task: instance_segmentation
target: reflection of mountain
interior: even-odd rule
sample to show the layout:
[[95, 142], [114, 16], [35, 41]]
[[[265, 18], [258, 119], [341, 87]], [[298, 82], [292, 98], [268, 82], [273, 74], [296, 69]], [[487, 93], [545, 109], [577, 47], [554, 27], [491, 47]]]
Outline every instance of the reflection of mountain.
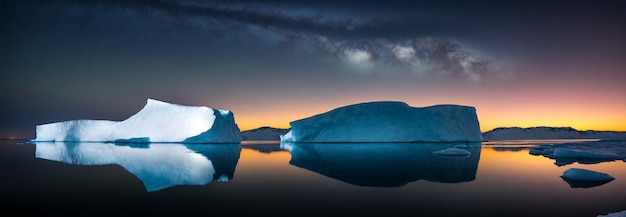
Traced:
[[153, 143], [135, 147], [105, 143], [75, 143], [53, 142], [36, 142], [36, 158], [45, 159], [79, 165], [93, 165], [116, 164], [121, 166], [139, 178], [144, 184], [147, 191], [154, 191], [178, 185], [203, 185], [215, 181], [227, 181], [233, 177], [234, 170], [238, 161], [241, 148], [240, 144], [195, 144], [191, 145], [185, 144], [157, 144]]
[[[313, 171], [332, 178], [355, 185], [381, 187], [392, 187], [401, 186], [420, 179], [436, 182], [454, 183], [471, 181], [475, 179], [481, 148], [480, 143], [464, 144], [455, 144], [447, 143], [443, 144], [387, 143], [342, 143], [338, 144], [324, 143], [285, 143], [280, 146], [291, 153], [292, 157], [290, 164]], [[460, 145], [472, 154], [468, 157], [452, 157], [433, 154], [432, 152]]]
[[284, 150], [280, 148], [280, 144], [277, 142], [278, 143], [266, 144], [250, 144], [242, 145], [242, 148], [246, 149], [250, 149], [255, 150], [259, 152], [268, 154], [274, 152], [283, 152]]
[[501, 147], [492, 147], [492, 150], [500, 152], [513, 152], [526, 151], [530, 149], [529, 147], [518, 147], [514, 146], [510, 147], [505, 147], [499, 146]]

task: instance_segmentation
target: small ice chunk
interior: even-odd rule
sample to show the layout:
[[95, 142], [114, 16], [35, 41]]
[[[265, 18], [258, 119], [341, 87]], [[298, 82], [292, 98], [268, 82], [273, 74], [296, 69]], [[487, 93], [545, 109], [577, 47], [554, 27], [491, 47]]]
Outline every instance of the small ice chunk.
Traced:
[[464, 149], [456, 148], [449, 148], [445, 149], [433, 152], [434, 154], [450, 156], [469, 156], [470, 154], [470, 152]]
[[614, 180], [614, 178], [608, 174], [585, 169], [575, 168], [570, 168], [563, 173], [562, 177], [570, 180], [581, 181], [609, 181]]

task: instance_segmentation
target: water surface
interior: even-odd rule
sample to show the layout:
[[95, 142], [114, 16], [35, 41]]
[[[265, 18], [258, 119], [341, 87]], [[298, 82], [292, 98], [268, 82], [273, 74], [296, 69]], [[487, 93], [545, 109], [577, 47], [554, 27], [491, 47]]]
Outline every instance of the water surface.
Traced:
[[[190, 214], [213, 216], [323, 216], [332, 215], [373, 216], [591, 216], [626, 210], [626, 163], [618, 161], [595, 164], [572, 164], [558, 167], [552, 159], [528, 154], [528, 148], [538, 144], [553, 144], [549, 141], [513, 144], [492, 142], [486, 144], [394, 144], [338, 144], [330, 147], [319, 144], [301, 144], [281, 147], [277, 142], [259, 142], [247, 141], [241, 144], [188, 145], [180, 144], [149, 144], [134, 146], [107, 143], [47, 144], [25, 144], [21, 141], [0, 141], [0, 157], [2, 213], [71, 215]], [[572, 167], [589, 169], [610, 174], [617, 179], [604, 185], [588, 188], [572, 188], [560, 178], [563, 172]], [[454, 146], [468, 149], [472, 155], [465, 157], [452, 157], [433, 155], [434, 151]]]

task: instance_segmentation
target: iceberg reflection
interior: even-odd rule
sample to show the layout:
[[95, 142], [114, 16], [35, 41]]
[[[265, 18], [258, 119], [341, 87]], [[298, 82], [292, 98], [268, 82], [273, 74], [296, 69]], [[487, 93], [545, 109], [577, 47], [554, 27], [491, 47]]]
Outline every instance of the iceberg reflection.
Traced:
[[204, 185], [216, 181], [227, 181], [233, 178], [233, 174], [240, 155], [241, 144], [167, 144], [149, 143], [139, 145], [131, 143], [96, 143], [74, 142], [35, 142], [36, 148], [35, 156], [38, 158], [78, 165], [95, 165], [116, 164], [121, 166], [141, 180], [148, 192], [155, 191], [179, 185]]
[[[363, 143], [282, 143], [281, 148], [290, 152], [292, 157], [290, 164], [351, 184], [361, 186], [384, 187], [397, 187], [422, 179], [435, 182], [453, 183], [473, 181], [476, 175], [481, 148], [481, 143]], [[452, 147], [464, 149], [470, 152], [470, 156], [444, 156], [432, 153]]]

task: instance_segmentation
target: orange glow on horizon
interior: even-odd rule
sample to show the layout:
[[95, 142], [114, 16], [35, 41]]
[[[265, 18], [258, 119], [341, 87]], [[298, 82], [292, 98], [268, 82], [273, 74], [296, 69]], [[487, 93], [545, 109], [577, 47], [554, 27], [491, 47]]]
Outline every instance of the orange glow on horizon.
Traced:
[[[518, 111], [512, 111], [493, 109], [494, 110], [484, 109], [482, 106], [477, 108], [477, 113], [482, 133], [498, 127], [520, 127], [524, 128], [529, 127], [545, 126], [554, 127], [571, 127], [580, 131], [589, 130], [626, 131], [626, 113], [621, 114], [616, 111], [594, 110], [578, 112], [566, 111], [553, 111], [548, 108], [542, 109], [538, 109], [528, 108], [528, 110]], [[290, 128], [289, 122], [312, 116], [332, 110], [326, 106], [319, 106], [319, 108], [309, 108], [305, 110], [291, 111], [282, 111], [277, 113], [247, 112], [243, 111], [235, 112], [236, 122], [241, 130], [248, 130], [266, 126], [277, 128]]]
[[447, 84], [424, 86], [408, 86], [404, 85], [390, 86], [383, 85], [362, 87], [366, 90], [358, 89], [335, 92], [295, 92], [290, 95], [267, 98], [248, 98], [230, 102], [224, 106], [234, 112], [236, 121], [241, 130], [249, 130], [264, 126], [280, 128], [289, 128], [289, 122], [329, 111], [336, 108], [358, 103], [377, 101], [398, 101], [405, 102], [414, 107], [421, 107], [442, 104], [452, 104], [472, 106], [476, 109], [482, 133], [498, 127], [534, 127], [538, 126], [561, 127], [570, 127], [580, 130], [626, 131], [626, 102], [621, 93], [621, 86], [610, 86], [606, 88], [572, 88], [578, 86], [589, 85], [582, 80], [581, 83], [553, 84], [554, 83], [529, 85], [516, 83], [506, 83], [485, 85]]

